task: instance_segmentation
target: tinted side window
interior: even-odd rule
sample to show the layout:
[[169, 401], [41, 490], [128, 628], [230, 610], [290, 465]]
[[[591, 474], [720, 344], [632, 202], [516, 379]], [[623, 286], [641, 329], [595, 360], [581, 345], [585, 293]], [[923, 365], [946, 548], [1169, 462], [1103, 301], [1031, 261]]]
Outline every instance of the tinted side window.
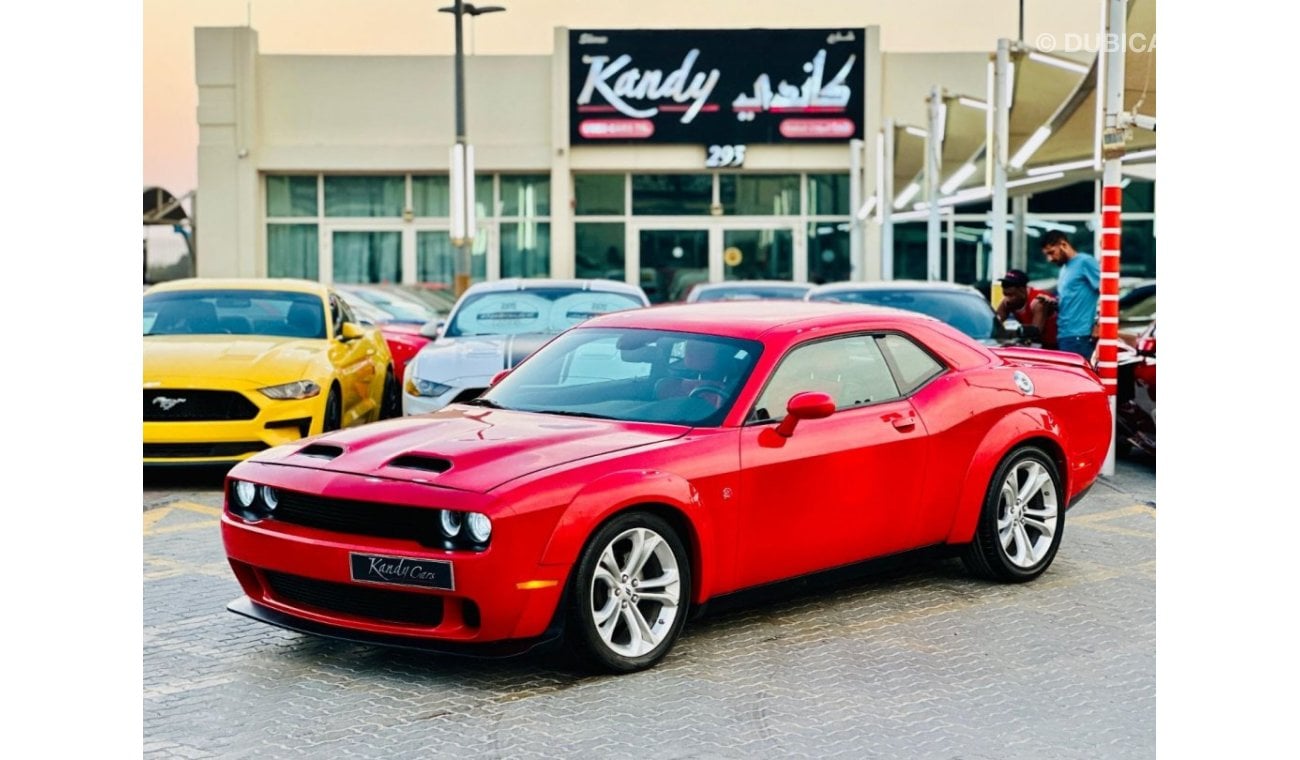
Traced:
[[840, 409], [875, 403], [899, 397], [899, 392], [881, 350], [871, 336], [857, 335], [805, 344], [795, 348], [782, 360], [760, 397], [750, 417], [751, 421], [778, 420], [784, 418], [789, 397], [801, 392], [823, 392], [829, 394]]
[[943, 366], [911, 340], [901, 335], [891, 334], [881, 337], [881, 342], [898, 371], [902, 395], [910, 393], [926, 383], [930, 379], [943, 371]]

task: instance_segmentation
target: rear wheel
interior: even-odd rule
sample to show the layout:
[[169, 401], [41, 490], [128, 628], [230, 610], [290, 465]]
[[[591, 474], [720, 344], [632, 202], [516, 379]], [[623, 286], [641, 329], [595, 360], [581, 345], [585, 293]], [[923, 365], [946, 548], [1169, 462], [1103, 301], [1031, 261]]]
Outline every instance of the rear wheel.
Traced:
[[401, 416], [401, 400], [399, 384], [394, 373], [394, 368], [389, 365], [385, 378], [382, 394], [379, 419], [387, 419]]
[[322, 431], [327, 432], [340, 429], [342, 422], [342, 410], [341, 395], [336, 385], [332, 386], [327, 397], [323, 417]]
[[1023, 446], [1012, 451], [994, 473], [979, 520], [974, 541], [966, 549], [962, 559], [969, 571], [980, 577], [1007, 582], [1025, 582], [1040, 576], [1053, 561], [1063, 535], [1065, 498], [1056, 464], [1046, 452], [1034, 446]]
[[673, 646], [685, 622], [690, 599], [691, 571], [685, 547], [674, 529], [662, 518], [644, 511], [622, 514], [603, 526], [589, 541], [573, 574], [568, 632], [570, 643], [578, 659], [606, 672], [624, 673], [649, 668], [663, 658]]

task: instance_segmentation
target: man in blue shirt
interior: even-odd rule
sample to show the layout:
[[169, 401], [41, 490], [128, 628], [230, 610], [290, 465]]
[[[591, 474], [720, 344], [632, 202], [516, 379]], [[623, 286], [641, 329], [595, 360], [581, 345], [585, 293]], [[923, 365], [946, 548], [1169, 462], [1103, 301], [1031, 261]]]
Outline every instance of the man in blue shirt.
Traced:
[[1041, 240], [1042, 251], [1049, 261], [1062, 269], [1056, 286], [1059, 305], [1057, 322], [1059, 350], [1073, 352], [1091, 360], [1096, 341], [1093, 335], [1099, 297], [1100, 275], [1098, 262], [1090, 254], [1077, 252], [1063, 231], [1053, 230], [1044, 234]]

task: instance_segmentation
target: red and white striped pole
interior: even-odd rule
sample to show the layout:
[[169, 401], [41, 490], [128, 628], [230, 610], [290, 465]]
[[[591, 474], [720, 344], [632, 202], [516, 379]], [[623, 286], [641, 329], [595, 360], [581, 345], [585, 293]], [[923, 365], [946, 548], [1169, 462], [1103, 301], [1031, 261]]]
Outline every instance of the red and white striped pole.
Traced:
[[1102, 140], [1103, 166], [1101, 212], [1100, 289], [1097, 371], [1109, 397], [1112, 422], [1112, 441], [1102, 468], [1102, 475], [1114, 474], [1115, 450], [1119, 279], [1120, 272], [1122, 216], [1121, 158], [1123, 154], [1123, 131], [1127, 126], [1123, 122], [1127, 0], [1109, 0], [1108, 31], [1100, 54], [1105, 54], [1104, 133], [1097, 138]]

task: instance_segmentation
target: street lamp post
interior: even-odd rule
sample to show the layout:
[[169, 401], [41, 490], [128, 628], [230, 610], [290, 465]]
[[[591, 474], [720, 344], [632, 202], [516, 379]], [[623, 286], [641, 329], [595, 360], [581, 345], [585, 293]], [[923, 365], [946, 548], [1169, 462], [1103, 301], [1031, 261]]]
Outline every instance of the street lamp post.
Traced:
[[455, 280], [455, 291], [458, 297], [468, 288], [472, 277], [472, 246], [476, 228], [472, 147], [468, 145], [465, 115], [463, 25], [463, 15], [475, 16], [507, 10], [499, 6], [479, 6], [460, 0], [455, 0], [454, 5], [440, 8], [439, 12], [454, 14], [455, 44], [454, 73], [455, 111], [455, 144], [452, 149], [450, 179], [452, 202], [452, 241], [457, 250], [457, 262]]

